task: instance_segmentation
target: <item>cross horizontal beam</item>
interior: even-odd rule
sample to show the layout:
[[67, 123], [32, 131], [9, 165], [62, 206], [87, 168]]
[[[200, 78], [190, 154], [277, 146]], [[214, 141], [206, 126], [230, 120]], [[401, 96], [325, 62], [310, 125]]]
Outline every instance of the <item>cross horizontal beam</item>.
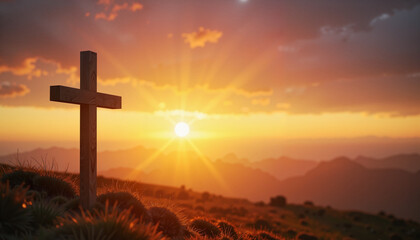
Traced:
[[113, 109], [121, 109], [122, 105], [122, 101], [120, 96], [111, 95], [98, 92], [94, 92], [86, 90], [68, 87], [63, 86], [59, 85], [50, 86], [50, 100], [52, 101], [69, 103], [76, 104], [84, 104], [95, 105], [98, 107]]

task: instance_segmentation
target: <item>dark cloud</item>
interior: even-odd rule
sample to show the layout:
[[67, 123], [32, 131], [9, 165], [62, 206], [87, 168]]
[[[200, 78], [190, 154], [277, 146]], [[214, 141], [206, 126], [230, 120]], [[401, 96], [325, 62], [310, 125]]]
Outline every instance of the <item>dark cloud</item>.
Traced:
[[[79, 61], [78, 51], [89, 49], [98, 52], [98, 70], [101, 83], [119, 91], [134, 101], [137, 97], [141, 82], [158, 90], [170, 88], [180, 92], [192, 90], [194, 98], [200, 98], [201, 93], [205, 102], [215, 93], [228, 92], [218, 107], [213, 108], [213, 112], [270, 112], [279, 110], [300, 113], [309, 112], [344, 111], [393, 112], [400, 114], [420, 114], [414, 106], [420, 104], [420, 100], [412, 94], [420, 91], [417, 78], [406, 77], [420, 72], [420, 1], [405, 0], [339, 1], [330, 0], [314, 1], [310, 0], [294, 1], [262, 0], [245, 2], [219, 0], [205, 1], [187, 0], [182, 2], [169, 0], [140, 0], [141, 6], [133, 5], [138, 1], [90, 1], [20, 0], [0, 3], [0, 79], [11, 79], [6, 74], [13, 74], [16, 78], [16, 84], [27, 84], [32, 91], [30, 95], [40, 97], [36, 89], [47, 89], [54, 76], [49, 75], [48, 82], [40, 71], [27, 59], [45, 59], [55, 63], [55, 73], [64, 73], [75, 78]], [[208, 45], [206, 29], [217, 29], [216, 35], [223, 32], [223, 41]], [[38, 101], [9, 100], [2, 100], [1, 104], [31, 104]], [[191, 100], [196, 104], [188, 110], [200, 111], [200, 101]], [[133, 109], [148, 111], [152, 109], [147, 106], [133, 105]], [[182, 33], [196, 33], [185, 36], [190, 44], [185, 44]], [[192, 50], [191, 47], [205, 45], [204, 49]], [[174, 93], [172, 102], [178, 102], [178, 95]], [[260, 92], [269, 93], [269, 96], [257, 96]], [[202, 93], [203, 85], [210, 94]], [[166, 107], [180, 107], [166, 103]], [[29, 77], [33, 79], [31, 83], [26, 83]], [[355, 95], [348, 95], [351, 88]], [[203, 25], [203, 30], [196, 32]]]
[[420, 114], [420, 96], [418, 93], [420, 89], [420, 76], [408, 76], [404, 77], [393, 77], [369, 78], [346, 80], [342, 80], [324, 83], [319, 85], [304, 87], [292, 87], [276, 95], [273, 101], [278, 102], [284, 102], [288, 104], [287, 111], [291, 113], [305, 114], [310, 113], [316, 114], [338, 112], [363, 112], [371, 114], [374, 113], [386, 113], [392, 116], [412, 115], [416, 115]]
[[4, 81], [6, 82], [0, 82], [0, 98], [13, 98], [19, 96], [23, 96], [30, 92], [29, 88], [25, 85], [21, 84], [17, 84]]
[[[106, 0], [99, 0], [97, 3], [104, 6], [104, 10], [97, 13], [96, 13], [94, 17], [98, 20], [103, 19], [108, 21], [112, 21], [116, 19], [121, 11], [130, 11], [135, 12], [140, 10], [143, 9], [143, 5], [138, 2], [133, 1], [129, 2], [125, 1], [127, 2], [122, 1], [118, 3], [114, 1]], [[84, 16], [89, 17], [90, 16], [90, 12], [87, 12]]]
[[420, 59], [420, 48], [418, 44], [420, 41], [420, 6], [409, 11], [408, 10], [398, 11], [392, 16], [381, 18], [381, 15], [373, 19], [381, 19], [372, 21], [371, 26], [372, 29], [368, 31], [357, 32], [351, 27], [334, 28], [327, 26], [320, 29], [320, 36], [315, 39], [298, 41], [287, 46], [290, 48], [296, 49], [296, 51], [291, 53], [281, 53], [285, 60], [282, 66], [279, 70], [279, 75], [282, 77], [304, 82], [311, 81], [327, 81], [345, 78], [350, 78], [368, 76], [393, 75], [399, 75], [403, 76], [411, 73], [420, 72], [420, 66], [418, 63]]

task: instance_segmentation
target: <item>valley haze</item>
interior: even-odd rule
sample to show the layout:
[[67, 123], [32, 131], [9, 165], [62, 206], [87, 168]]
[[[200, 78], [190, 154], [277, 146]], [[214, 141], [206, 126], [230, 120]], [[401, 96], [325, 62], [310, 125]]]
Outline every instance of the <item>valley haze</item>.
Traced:
[[[395, 155], [378, 159], [365, 156], [360, 156], [353, 158], [339, 157], [324, 161], [316, 161], [286, 157], [270, 158], [253, 161], [239, 157], [232, 153], [220, 158], [212, 160], [189, 151], [175, 151], [155, 156], [156, 149], [139, 146], [129, 149], [98, 152], [98, 174], [107, 177], [178, 187], [182, 185], [197, 191], [207, 191], [226, 196], [244, 198], [254, 201], [267, 201], [270, 197], [280, 194], [285, 196], [292, 202], [301, 203], [305, 201], [312, 201], [321, 205], [350, 210], [360, 210], [375, 213], [381, 211], [386, 211], [401, 217], [420, 220], [420, 190], [420, 155], [416, 153]], [[45, 164], [50, 167], [54, 161], [55, 169], [77, 173], [79, 169], [79, 150], [74, 148], [70, 149], [55, 147], [45, 149], [39, 148], [31, 151], [8, 154], [0, 157], [0, 163], [41, 165]], [[219, 175], [214, 175], [213, 168]]]

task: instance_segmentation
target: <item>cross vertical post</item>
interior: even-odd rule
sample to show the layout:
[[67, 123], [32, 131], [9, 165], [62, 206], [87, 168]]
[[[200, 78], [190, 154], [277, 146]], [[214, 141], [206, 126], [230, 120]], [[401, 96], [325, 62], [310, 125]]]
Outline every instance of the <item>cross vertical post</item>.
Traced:
[[[81, 104], [80, 107], [80, 203], [86, 209], [94, 206], [96, 199], [96, 189], [97, 181], [96, 183], [97, 169], [97, 114], [96, 105], [88, 104]], [[95, 92], [97, 91], [97, 54], [90, 51], [84, 51], [80, 53], [80, 89]]]
[[87, 209], [93, 207], [96, 201], [97, 175], [97, 107], [112, 109], [122, 109], [122, 98], [118, 96], [97, 92], [97, 53], [89, 51], [84, 51], [80, 53], [80, 89], [62, 86], [58, 85], [50, 86], [50, 101], [62, 102], [80, 105], [80, 202], [83, 208]]

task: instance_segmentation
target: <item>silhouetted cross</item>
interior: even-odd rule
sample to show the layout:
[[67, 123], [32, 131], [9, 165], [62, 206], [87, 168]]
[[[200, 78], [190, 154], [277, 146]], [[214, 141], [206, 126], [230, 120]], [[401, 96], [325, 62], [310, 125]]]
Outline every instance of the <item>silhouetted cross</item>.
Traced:
[[97, 92], [97, 53], [89, 51], [84, 51], [80, 53], [80, 89], [73, 88], [62, 86], [50, 86], [50, 101], [62, 102], [76, 104], [80, 104], [80, 203], [85, 208], [92, 208], [96, 200], [96, 196], [97, 156], [97, 113], [96, 108], [99, 107], [113, 109], [121, 109], [122, 100], [120, 96], [116, 96]]

